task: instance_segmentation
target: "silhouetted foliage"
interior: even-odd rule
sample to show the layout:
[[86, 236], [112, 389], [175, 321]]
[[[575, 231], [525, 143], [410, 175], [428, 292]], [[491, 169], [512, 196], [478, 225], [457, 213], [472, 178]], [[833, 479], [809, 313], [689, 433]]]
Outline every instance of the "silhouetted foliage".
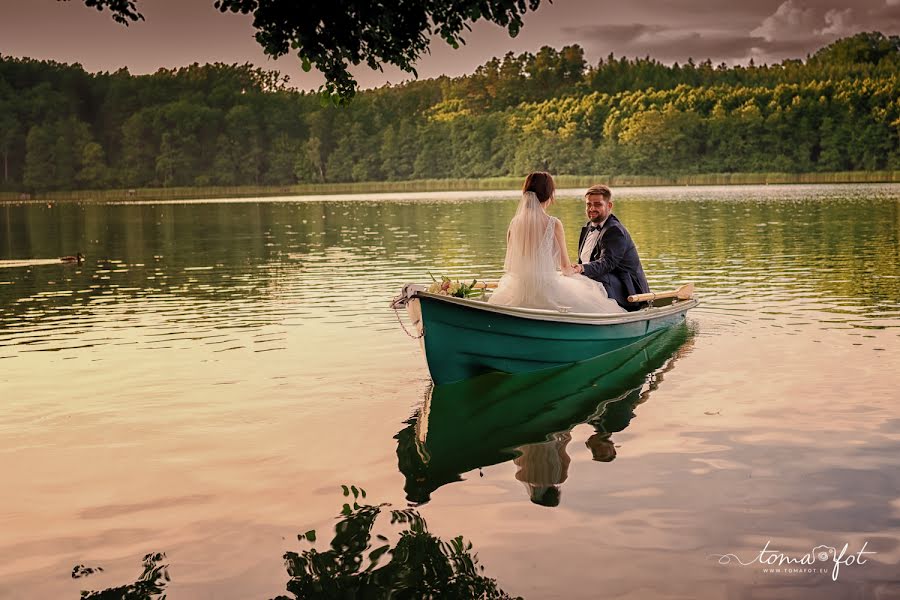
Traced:
[[[96, 8], [99, 12], [107, 8], [111, 11], [113, 20], [127, 26], [130, 21], [136, 21], [144, 19], [142, 15], [137, 11], [136, 0], [84, 0], [85, 6]], [[59, 1], [70, 1], [68, 0], [56, 0]]]
[[[342, 485], [345, 497], [353, 496], [342, 508], [329, 549], [321, 552], [312, 548], [299, 552], [288, 552], [283, 556], [289, 579], [285, 590], [294, 596], [281, 595], [272, 600], [305, 600], [345, 598], [414, 600], [444, 598], [463, 600], [507, 600], [512, 598], [498, 587], [496, 581], [483, 575], [484, 568], [472, 552], [473, 546], [460, 535], [446, 542], [428, 532], [426, 520], [415, 509], [389, 510], [390, 522], [398, 537], [394, 546], [386, 535], [372, 533], [376, 522], [388, 505], [358, 504], [366, 495], [365, 489]], [[135, 583], [96, 592], [81, 591], [81, 600], [165, 600], [165, 586], [170, 580], [166, 565], [160, 565], [166, 554], [158, 553], [144, 556], [144, 571]], [[73, 570], [73, 579], [104, 569], [77, 565]], [[299, 541], [314, 544], [317, 538], [316, 532], [312, 530], [298, 536]]]
[[[353, 504], [345, 504], [328, 550], [322, 552], [312, 549], [284, 554], [285, 563], [290, 579], [286, 589], [297, 599], [367, 598], [427, 599], [432, 598], [481, 599], [506, 599], [511, 598], [497, 586], [496, 581], [483, 575], [476, 555], [471, 554], [472, 545], [459, 536], [445, 542], [428, 531], [426, 521], [416, 509], [390, 510], [390, 525], [399, 529], [397, 542], [392, 546], [388, 536], [373, 533], [378, 518], [388, 505], [361, 505], [356, 501], [366, 493], [360, 488], [343, 486], [345, 495], [354, 494]], [[298, 536], [300, 540], [315, 541], [315, 531]], [[279, 596], [273, 600], [289, 600], [291, 596]]]
[[74, 566], [71, 576], [74, 580], [75, 579], [86, 577], [98, 572], [103, 572], [104, 569], [101, 567], [88, 567], [82, 564]]
[[[144, 569], [139, 578], [132, 584], [107, 589], [100, 591], [81, 591], [81, 600], [166, 600], [165, 588], [170, 579], [167, 565], [160, 564], [167, 556], [163, 553], [152, 553], [146, 555], [143, 560]], [[82, 565], [77, 565], [73, 571], [72, 578], [77, 578], [76, 571], [80, 577], [91, 574], [85, 572]], [[103, 568], [95, 568], [100, 572]], [[95, 569], [89, 569], [92, 573]]]

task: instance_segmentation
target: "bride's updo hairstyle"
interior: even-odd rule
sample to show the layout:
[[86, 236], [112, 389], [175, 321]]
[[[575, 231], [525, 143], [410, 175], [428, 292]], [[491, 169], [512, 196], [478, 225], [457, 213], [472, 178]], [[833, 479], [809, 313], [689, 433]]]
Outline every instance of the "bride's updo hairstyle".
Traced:
[[541, 204], [545, 203], [553, 197], [555, 190], [555, 185], [552, 176], [546, 172], [531, 172], [526, 179], [523, 188], [523, 193], [528, 192], [534, 192]]

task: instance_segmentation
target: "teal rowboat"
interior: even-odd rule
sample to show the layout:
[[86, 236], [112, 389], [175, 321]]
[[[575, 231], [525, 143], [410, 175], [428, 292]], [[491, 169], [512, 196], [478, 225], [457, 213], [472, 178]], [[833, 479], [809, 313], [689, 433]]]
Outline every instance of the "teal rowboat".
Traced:
[[395, 307], [405, 305], [423, 343], [428, 368], [435, 385], [442, 385], [460, 381], [489, 372], [520, 373], [552, 368], [584, 360], [614, 351], [636, 343], [650, 335], [683, 321], [687, 311], [698, 304], [696, 299], [676, 300], [665, 306], [653, 306], [632, 312], [615, 314], [577, 313], [493, 305], [479, 299], [461, 298], [428, 293], [420, 286], [410, 284], [404, 287], [402, 294], [394, 303]]

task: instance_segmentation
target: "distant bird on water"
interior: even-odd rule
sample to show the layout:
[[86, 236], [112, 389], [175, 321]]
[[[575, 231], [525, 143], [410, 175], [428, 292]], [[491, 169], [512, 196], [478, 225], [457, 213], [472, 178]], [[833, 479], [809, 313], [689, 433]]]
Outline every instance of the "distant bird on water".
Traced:
[[84, 261], [84, 256], [80, 253], [78, 253], [74, 256], [64, 256], [59, 258], [60, 262], [67, 263], [71, 263], [82, 264]]

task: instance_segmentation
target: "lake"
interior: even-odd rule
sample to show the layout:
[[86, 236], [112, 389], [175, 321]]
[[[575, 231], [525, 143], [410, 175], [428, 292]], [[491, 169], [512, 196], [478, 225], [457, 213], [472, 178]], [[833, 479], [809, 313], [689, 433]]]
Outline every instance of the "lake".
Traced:
[[[641, 188], [616, 190], [614, 211], [635, 238], [653, 290], [694, 281], [701, 304], [668, 337], [651, 347], [536, 382], [498, 376], [460, 390], [432, 389], [424, 357], [387, 305], [405, 281], [429, 281], [429, 273], [491, 280], [501, 274], [507, 225], [516, 207], [516, 192], [316, 197], [126, 204], [0, 204], [0, 463], [6, 491], [0, 497], [0, 598], [63, 598], [140, 582], [145, 561], [170, 598], [301, 598], [314, 559], [353, 570], [377, 563], [384, 590], [404, 580], [400, 569], [388, 574], [388, 561], [417, 560], [379, 547], [416, 547], [478, 558], [466, 581], [524, 598], [900, 598], [900, 185]], [[564, 190], [550, 212], [563, 219], [573, 258], [583, 214], [579, 190]], [[83, 265], [39, 262], [78, 252], [87, 258]], [[452, 551], [441, 548], [459, 535], [467, 541]]]

